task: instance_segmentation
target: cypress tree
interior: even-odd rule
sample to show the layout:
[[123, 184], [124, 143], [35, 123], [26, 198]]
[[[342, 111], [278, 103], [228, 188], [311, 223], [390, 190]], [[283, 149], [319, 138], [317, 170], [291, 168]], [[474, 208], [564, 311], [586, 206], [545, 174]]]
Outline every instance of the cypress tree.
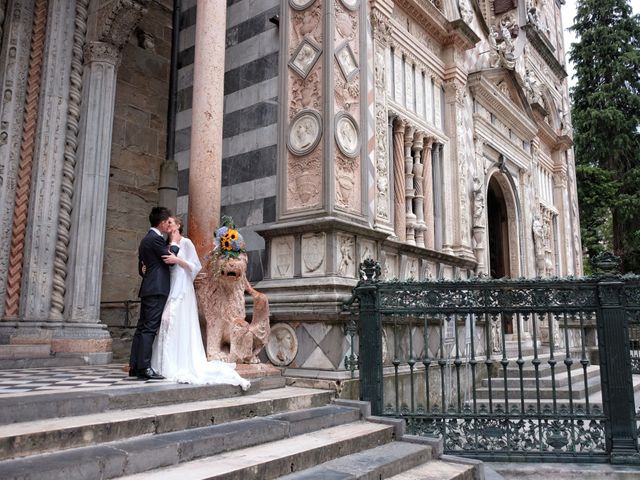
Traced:
[[604, 249], [610, 249], [622, 258], [622, 270], [640, 272], [640, 17], [632, 14], [631, 6], [627, 0], [577, 0], [577, 12], [572, 29], [575, 33], [578, 41], [571, 46], [570, 57], [575, 66], [576, 85], [571, 90], [578, 191], [583, 244], [591, 258]]

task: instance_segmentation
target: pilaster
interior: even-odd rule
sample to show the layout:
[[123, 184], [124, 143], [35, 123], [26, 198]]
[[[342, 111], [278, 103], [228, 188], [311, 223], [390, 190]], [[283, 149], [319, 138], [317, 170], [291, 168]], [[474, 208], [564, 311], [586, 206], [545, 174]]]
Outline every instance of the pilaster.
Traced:
[[[5, 246], [10, 244], [17, 174], [19, 162], [27, 78], [25, 74], [29, 64], [30, 43], [33, 19], [33, 2], [26, 0], [15, 0], [6, 6], [6, 18], [12, 21], [5, 21], [3, 32], [5, 40], [0, 51], [0, 78], [4, 100], [0, 104], [0, 243]], [[8, 248], [1, 248], [0, 253], [0, 318], [4, 318], [6, 284], [10, 252]]]
[[424, 142], [423, 158], [424, 166], [423, 178], [424, 204], [423, 208], [425, 229], [424, 234], [425, 248], [432, 250], [435, 248], [434, 230], [435, 226], [434, 211], [433, 178], [432, 151], [434, 140], [432, 137], [427, 137]]
[[406, 241], [405, 190], [405, 173], [404, 150], [404, 137], [406, 126], [405, 121], [397, 117], [394, 122], [393, 137], [393, 155], [394, 177], [394, 224], [396, 237], [402, 242]]
[[47, 34], [43, 63], [42, 87], [38, 120], [38, 128], [35, 138], [36, 145], [34, 159], [34, 178], [32, 189], [23, 274], [24, 281], [21, 295], [23, 306], [23, 317], [28, 320], [47, 321], [49, 316], [55, 256], [55, 241], [57, 228], [65, 143], [65, 135], [69, 98], [69, 81], [72, 51], [68, 46], [73, 42], [75, 11], [75, 2], [67, 0], [50, 0], [49, 5]]

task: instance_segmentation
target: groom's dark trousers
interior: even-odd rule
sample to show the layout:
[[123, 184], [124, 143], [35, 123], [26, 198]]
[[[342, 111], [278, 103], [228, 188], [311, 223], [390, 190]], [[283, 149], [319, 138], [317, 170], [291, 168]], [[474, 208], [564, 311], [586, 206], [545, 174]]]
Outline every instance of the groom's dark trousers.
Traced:
[[[160, 324], [163, 310], [170, 290], [170, 267], [162, 261], [162, 256], [168, 254], [168, 248], [163, 237], [151, 229], [141, 242], [139, 248], [139, 272], [142, 277], [142, 281], [139, 294], [141, 301], [140, 316], [133, 339], [130, 360], [130, 369], [134, 374], [145, 370], [151, 366], [152, 346]], [[146, 272], [142, 274], [142, 265], [146, 266]]]

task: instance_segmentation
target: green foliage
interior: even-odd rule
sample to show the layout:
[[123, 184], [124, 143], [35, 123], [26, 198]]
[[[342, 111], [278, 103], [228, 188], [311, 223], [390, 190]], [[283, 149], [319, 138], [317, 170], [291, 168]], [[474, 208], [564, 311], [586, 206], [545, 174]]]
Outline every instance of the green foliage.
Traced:
[[573, 29], [579, 41], [571, 46], [570, 57], [575, 66], [577, 83], [572, 90], [573, 107], [572, 112], [583, 245], [591, 258], [604, 249], [613, 249], [614, 253], [622, 258], [623, 271], [640, 271], [640, 16], [632, 14], [629, 2], [625, 0], [579, 0]]

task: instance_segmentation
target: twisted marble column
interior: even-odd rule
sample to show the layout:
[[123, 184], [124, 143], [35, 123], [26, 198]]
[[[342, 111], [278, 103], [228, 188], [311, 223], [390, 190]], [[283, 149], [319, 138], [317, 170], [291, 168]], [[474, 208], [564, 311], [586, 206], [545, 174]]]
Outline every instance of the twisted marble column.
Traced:
[[434, 214], [433, 191], [433, 179], [432, 156], [432, 147], [434, 139], [428, 136], [423, 143], [423, 196], [423, 215], [425, 227], [424, 238], [425, 248], [434, 249]]
[[394, 122], [393, 137], [393, 155], [394, 177], [394, 225], [395, 233], [399, 241], [404, 241], [406, 237], [405, 188], [404, 140], [406, 125], [405, 121], [397, 117]]
[[415, 242], [417, 246], [425, 248], [424, 232], [426, 228], [424, 220], [424, 210], [423, 173], [424, 167], [422, 159], [424, 132], [416, 131], [414, 138], [413, 149], [414, 162], [413, 166], [414, 184], [413, 210], [416, 217], [415, 228]]
[[410, 126], [405, 130], [404, 145], [405, 167], [405, 203], [406, 209], [405, 213], [406, 217], [406, 243], [412, 245], [416, 245], [415, 236], [415, 229], [416, 217], [413, 211], [413, 200], [415, 193], [414, 184], [412, 147], [414, 138], [415, 127]]

